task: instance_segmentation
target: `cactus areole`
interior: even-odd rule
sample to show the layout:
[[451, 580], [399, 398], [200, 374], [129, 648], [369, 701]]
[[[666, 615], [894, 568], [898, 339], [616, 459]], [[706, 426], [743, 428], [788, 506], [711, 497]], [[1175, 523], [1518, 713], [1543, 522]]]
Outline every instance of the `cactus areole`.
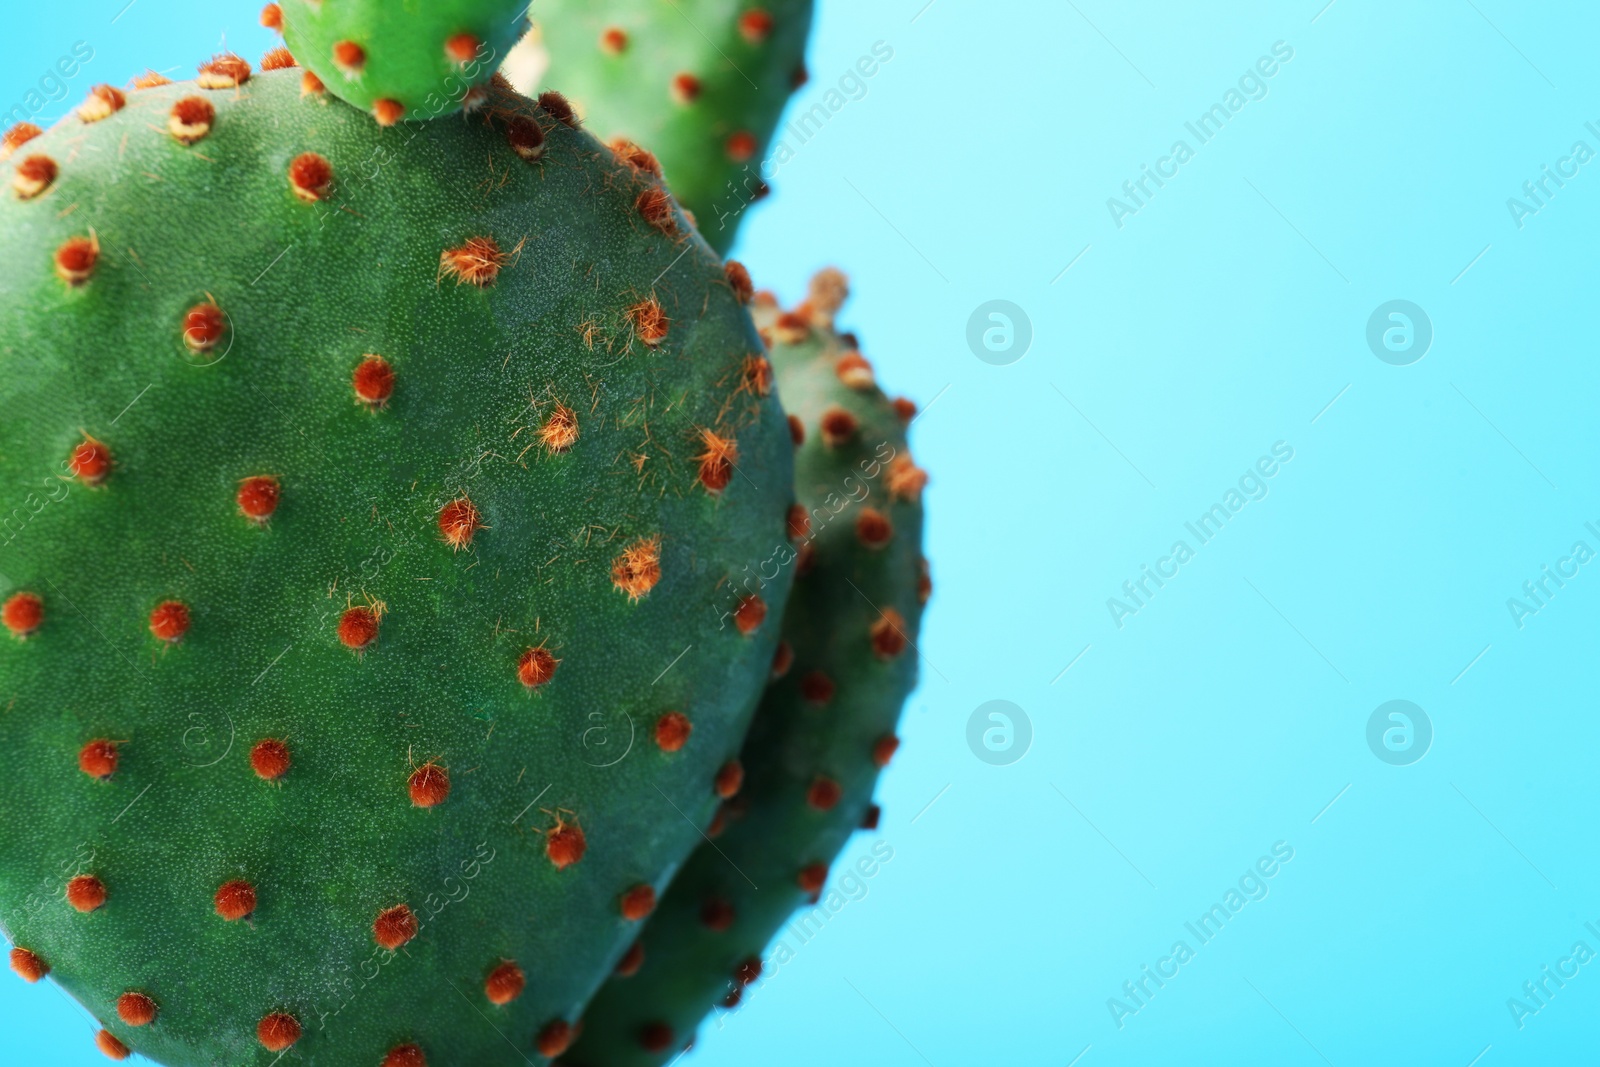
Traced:
[[[497, 87], [466, 119], [388, 127], [313, 87], [280, 56], [268, 73], [227, 57], [199, 80], [118, 92], [40, 136], [8, 138], [0, 219], [0, 701], [0, 919], [21, 978], [57, 981], [100, 1021], [99, 1048], [174, 1065], [297, 1063], [306, 1065], [543, 1062], [571, 1042], [583, 1004], [637, 936], [639, 923], [713, 815], [775, 652], [787, 585], [768, 581], [755, 612], [728, 590], [786, 539], [794, 453], [742, 287], [698, 238], [652, 175], [575, 128], [558, 97], [536, 104]], [[671, 713], [670, 743], [657, 743], [656, 723]]]

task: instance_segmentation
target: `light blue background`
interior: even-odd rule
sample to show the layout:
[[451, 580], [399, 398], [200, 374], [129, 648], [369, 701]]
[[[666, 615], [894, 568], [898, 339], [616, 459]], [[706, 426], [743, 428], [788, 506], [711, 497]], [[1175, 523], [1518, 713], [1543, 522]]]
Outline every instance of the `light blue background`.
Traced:
[[[1594, 768], [1600, 562], [1591, 563], [1519, 630], [1505, 602], [1600, 523], [1594, 261], [1600, 211], [1600, 159], [1590, 164], [1519, 230], [1505, 202], [1581, 139], [1598, 151], [1600, 14], [1591, 5], [1490, 0], [1111, 3], [1106, 0], [822, 0], [807, 105], [881, 39], [895, 56], [777, 175], [738, 252], [762, 283], [797, 301], [811, 270], [834, 262], [851, 272], [858, 295], [844, 315], [888, 385], [930, 406], [913, 427], [916, 458], [928, 468], [935, 595], [922, 643], [925, 682], [907, 710], [902, 751], [881, 790], [893, 861], [737, 1013], [704, 1029], [695, 1064], [1335, 1064], [1552, 1064], [1594, 1056], [1600, 962], [1591, 963], [1519, 1031], [1505, 1003], [1600, 923]], [[134, 0], [85, 0], [0, 14], [0, 106], [8, 107], [76, 39], [97, 50], [56, 116], [99, 80], [122, 83], [147, 65], [182, 78], [223, 42], [254, 58], [272, 42], [244, 1]], [[1119, 630], [1105, 605], [1278, 440], [1295, 450], [1268, 487]], [[96, 1064], [87, 1017], [48, 983], [30, 987], [0, 980], [5, 1063]], [[1031, 752], [1008, 768], [982, 764], [965, 745], [967, 716], [994, 697], [1019, 703], [1036, 730]], [[1034, 348], [1014, 366], [981, 363], [964, 341], [969, 313], [995, 297], [1019, 303], [1033, 319]], [[1380, 763], [1364, 740], [1368, 715], [1389, 699], [1414, 700], [1433, 720], [1433, 748], [1411, 767]], [[1396, 297], [1426, 308], [1436, 337], [1420, 363], [1391, 367], [1365, 346], [1368, 314]], [[1208, 946], [1183, 929], [1279, 840], [1295, 855]], [[1279, 40], [1295, 54], [1208, 145], [1183, 130]], [[1105, 201], [1183, 136], [1196, 156], [1119, 230]], [[1121, 1030], [1106, 1003], [1182, 937], [1198, 952]]]

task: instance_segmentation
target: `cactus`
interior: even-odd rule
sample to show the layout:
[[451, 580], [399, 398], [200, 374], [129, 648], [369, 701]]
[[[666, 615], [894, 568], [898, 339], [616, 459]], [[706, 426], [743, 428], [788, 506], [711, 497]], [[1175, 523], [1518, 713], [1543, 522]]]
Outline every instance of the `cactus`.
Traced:
[[910, 458], [904, 425], [915, 412], [908, 401], [888, 401], [851, 338], [834, 333], [831, 320], [844, 296], [843, 276], [828, 270], [814, 279], [811, 298], [798, 312], [782, 314], [767, 300], [758, 307], [797, 443], [796, 477], [800, 503], [789, 521], [799, 578], [783, 623], [783, 639], [768, 688], [741, 756], [749, 784], [719, 817], [714, 842], [698, 849], [675, 880], [618, 973], [600, 991], [586, 1013], [584, 1033], [568, 1060], [583, 1067], [654, 1067], [675, 1057], [708, 1011], [738, 1006], [746, 988], [790, 950], [779, 948], [764, 968], [761, 953], [796, 909], [824, 894], [830, 865], [857, 826], [878, 824], [871, 793], [898, 744], [893, 729], [917, 676], [916, 636], [930, 587], [921, 550], [923, 473]]
[[385, 0], [280, 0], [263, 8], [262, 23], [281, 32], [290, 52], [307, 67], [308, 76], [334, 95], [370, 113], [382, 125], [392, 125], [404, 119], [421, 120], [481, 106], [488, 96], [490, 77], [527, 25], [524, 14], [529, 0], [428, 0], [424, 3], [398, 4]]
[[746, 302], [748, 278], [696, 240], [642, 152], [617, 155], [577, 128], [559, 96], [532, 102], [495, 86], [476, 116], [391, 129], [312, 89], [278, 50], [259, 74], [231, 55], [207, 63], [195, 84], [146, 76], [129, 92], [102, 86], [58, 128], [10, 130], [0, 230], [0, 738], [9, 759], [0, 792], [0, 916], [18, 975], [55, 980], [101, 1021], [100, 1049], [175, 1064], [270, 1064], [287, 1047], [303, 1065], [543, 1062], [569, 1045], [579, 1013], [740, 776], [735, 758], [773, 657], [787, 591], [781, 578], [724, 612], [728, 585], [785, 538], [793, 452]]
[[[542, 0], [533, 12], [548, 65], [543, 82], [568, 94], [591, 127], [603, 137], [624, 137], [657, 153], [669, 183], [714, 248], [726, 254], [744, 209], [767, 191], [760, 169], [789, 93], [806, 81], [804, 53], [812, 19], [812, 0], [698, 0], [669, 3], [656, 0]], [[506, 69], [518, 89], [533, 92], [540, 68], [533, 63], [524, 74], [519, 64]]]

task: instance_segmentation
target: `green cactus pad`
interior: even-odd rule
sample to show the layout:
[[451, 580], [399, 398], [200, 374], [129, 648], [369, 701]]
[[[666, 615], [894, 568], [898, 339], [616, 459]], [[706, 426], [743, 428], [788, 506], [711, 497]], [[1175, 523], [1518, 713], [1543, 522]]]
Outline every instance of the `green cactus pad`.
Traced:
[[[56, 980], [107, 1027], [101, 1043], [176, 1065], [268, 1065], [289, 1037], [299, 1064], [411, 1067], [414, 1044], [436, 1063], [537, 1063], [566, 1044], [582, 1006], [638, 931], [635, 903], [665, 885], [716, 810], [773, 656], [786, 588], [773, 582], [727, 626], [727, 586], [781, 542], [792, 497], [792, 448], [738, 268], [724, 268], [662, 196], [657, 178], [562, 122], [559, 98], [535, 103], [497, 89], [473, 119], [385, 129], [281, 69], [214, 93], [187, 82], [131, 92], [25, 142], [13, 136], [0, 209], [0, 739], [0, 918], [19, 974]], [[652, 731], [670, 711], [693, 733], [670, 753]]]
[[906, 442], [907, 401], [891, 402], [878, 390], [852, 339], [834, 334], [830, 321], [843, 296], [843, 277], [831, 271], [818, 276], [810, 302], [798, 313], [780, 315], [771, 304], [758, 308], [786, 406], [805, 433], [796, 460], [797, 492], [807, 518], [793, 520], [799, 575], [783, 625], [784, 645], [742, 754], [748, 785], [725, 809], [725, 831], [698, 849], [681, 871], [642, 935], [626, 976], [616, 975], [601, 989], [585, 1014], [585, 1032], [568, 1059], [581, 1067], [654, 1067], [672, 1060], [715, 1006], [734, 1007], [761, 972], [763, 951], [795, 910], [824, 893], [828, 866], [868, 816], [874, 785], [897, 745], [894, 726], [917, 678], [916, 638], [929, 585], [922, 553], [922, 471], [913, 464]]
[[[594, 131], [604, 138], [624, 137], [646, 146], [660, 158], [667, 180], [713, 247], [726, 254], [747, 205], [764, 193], [760, 167], [790, 92], [805, 80], [804, 56], [812, 18], [812, 0], [604, 0], [542, 0], [533, 12], [549, 63], [542, 82], [569, 95]], [[515, 65], [506, 69], [514, 84], [520, 80]], [[533, 91], [534, 84], [517, 84], [518, 89]]]
[[400, 4], [387, 0], [279, 0], [262, 20], [279, 28], [291, 53], [336, 96], [372, 114], [383, 124], [432, 118], [479, 105], [486, 98], [487, 83], [509, 49], [525, 31], [528, 0], [430, 0]]

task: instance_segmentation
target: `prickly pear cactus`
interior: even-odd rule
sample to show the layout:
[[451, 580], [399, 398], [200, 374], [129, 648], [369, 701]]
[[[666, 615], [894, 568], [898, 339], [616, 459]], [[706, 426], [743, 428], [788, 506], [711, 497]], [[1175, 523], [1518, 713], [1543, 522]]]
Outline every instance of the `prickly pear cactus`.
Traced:
[[[592, 129], [604, 138], [625, 137], [657, 153], [668, 181], [714, 248], [726, 254], [746, 206], [766, 193], [760, 168], [789, 94], [806, 81], [805, 50], [812, 19], [812, 0], [604, 0], [541, 0], [531, 12], [549, 65], [542, 82], [569, 95]], [[506, 70], [516, 84], [519, 65]], [[537, 87], [531, 81], [516, 87], [531, 92]], [[538, 77], [535, 64], [523, 79]]]
[[0, 714], [0, 918], [21, 978], [56, 980], [102, 1022], [101, 1049], [177, 1065], [270, 1064], [288, 1047], [302, 1065], [543, 1062], [569, 1045], [579, 1013], [740, 775], [736, 756], [775, 651], [785, 582], [734, 598], [731, 583], [786, 539], [793, 452], [739, 267], [725, 268], [691, 233], [642, 154], [619, 157], [576, 128], [558, 96], [535, 103], [498, 88], [472, 118], [385, 131], [352, 107], [303, 88], [299, 70], [261, 72], [223, 56], [194, 81], [123, 92], [104, 88], [56, 129], [9, 132], [0, 222]]
[[405, 119], [426, 119], [481, 105], [487, 98], [489, 80], [511, 46], [525, 30], [528, 0], [430, 0], [400, 4], [387, 0], [279, 0], [263, 9], [262, 22], [280, 31], [289, 50], [330, 93], [370, 113], [383, 126]]
[[833, 333], [832, 318], [844, 296], [843, 276], [828, 270], [814, 281], [811, 300], [795, 314], [758, 307], [796, 439], [798, 507], [789, 525], [797, 547], [791, 563], [799, 571], [771, 681], [742, 754], [748, 785], [718, 816], [713, 844], [701, 846], [679, 874], [618, 974], [603, 987], [586, 1013], [584, 1033], [568, 1060], [582, 1067], [651, 1067], [668, 1062], [691, 1040], [696, 1026], [714, 1007], [734, 1008], [763, 973], [763, 950], [794, 911], [828, 892], [829, 866], [856, 828], [878, 822], [871, 800], [875, 783], [897, 748], [895, 725], [917, 678], [916, 636], [930, 587], [922, 551], [922, 490], [927, 477], [913, 462], [905, 440], [910, 402], [887, 400], [852, 340]]

